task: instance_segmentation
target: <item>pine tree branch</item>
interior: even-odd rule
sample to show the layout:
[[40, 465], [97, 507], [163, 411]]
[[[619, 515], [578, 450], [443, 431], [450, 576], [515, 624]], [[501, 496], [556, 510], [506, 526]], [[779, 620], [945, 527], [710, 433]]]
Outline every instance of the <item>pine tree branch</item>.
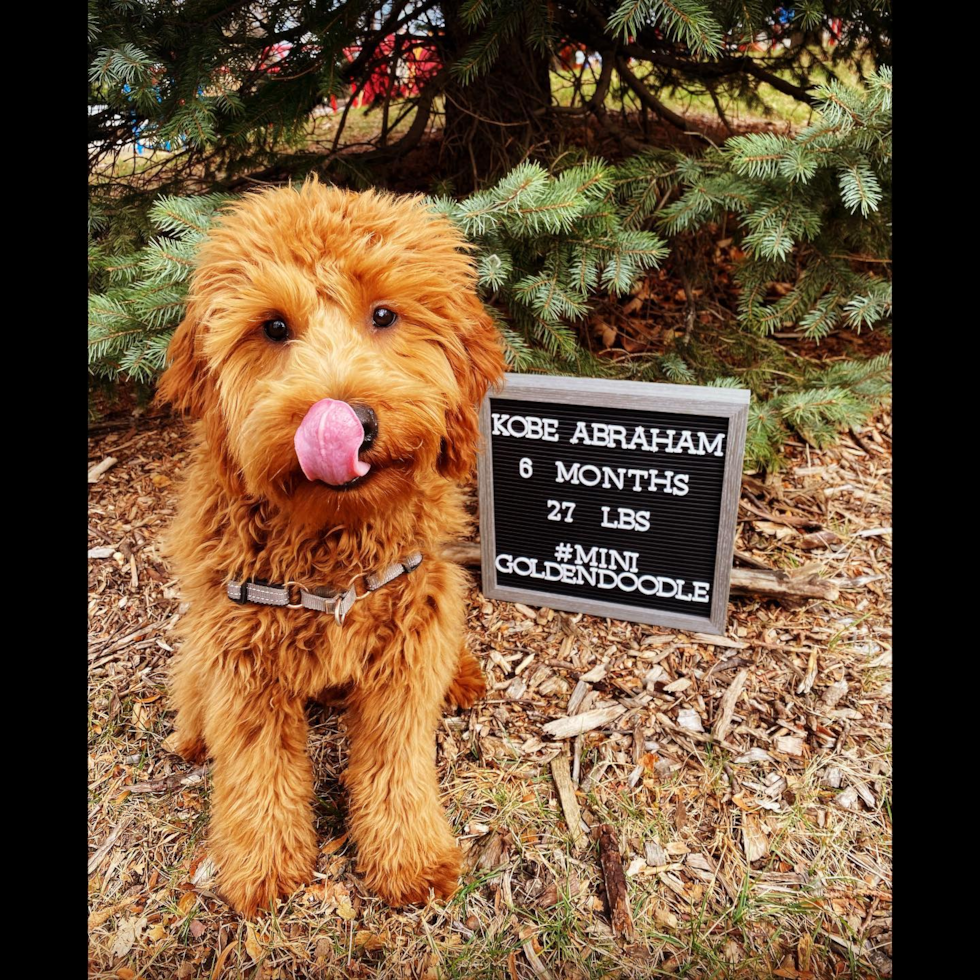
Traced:
[[192, 21], [191, 24], [197, 27], [203, 27], [249, 4], [249, 0], [235, 0], [223, 8], [216, 11], [199, 21]]
[[[747, 72], [781, 92], [809, 105], [815, 104], [815, 100], [806, 89], [778, 77], [759, 64], [758, 60], [750, 57], [720, 59], [713, 61], [697, 61], [656, 49], [665, 41], [647, 27], [638, 33], [631, 43], [623, 45], [622, 52], [628, 56], [674, 70], [686, 76], [701, 79], [719, 78], [742, 72]], [[571, 36], [581, 40], [597, 50], [607, 44], [610, 33], [607, 17], [592, 3], [585, 3], [583, 11], [587, 18], [560, 16], [566, 12], [559, 10], [559, 20]]]

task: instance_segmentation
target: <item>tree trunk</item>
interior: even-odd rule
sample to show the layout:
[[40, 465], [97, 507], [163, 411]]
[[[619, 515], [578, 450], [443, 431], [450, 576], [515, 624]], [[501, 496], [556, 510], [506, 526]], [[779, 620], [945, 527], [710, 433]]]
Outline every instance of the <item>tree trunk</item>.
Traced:
[[[455, 193], [465, 193], [500, 177], [532, 152], [536, 144], [542, 143], [546, 132], [546, 110], [550, 103], [550, 73], [549, 56], [525, 43], [523, 32], [519, 31], [512, 37], [500, 42], [496, 59], [490, 68], [466, 85], [452, 75], [444, 90], [445, 119], [441, 157], [442, 168], [452, 181]], [[446, 63], [455, 62], [487, 28], [485, 23], [471, 35], [459, 21], [460, 0], [448, 0], [442, 4], [446, 19]]]

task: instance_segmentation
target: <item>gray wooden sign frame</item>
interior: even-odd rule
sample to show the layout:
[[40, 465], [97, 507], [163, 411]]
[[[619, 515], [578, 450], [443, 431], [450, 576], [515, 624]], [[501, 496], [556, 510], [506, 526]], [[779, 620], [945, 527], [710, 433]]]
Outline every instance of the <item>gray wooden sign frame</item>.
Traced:
[[[480, 408], [482, 451], [478, 457], [478, 485], [481, 544], [482, 590], [487, 597], [628, 621], [720, 634], [725, 631], [750, 392], [748, 390], [598, 379], [506, 373], [503, 388], [488, 393]], [[729, 420], [710, 615], [700, 616], [636, 607], [624, 604], [500, 586], [497, 582], [493, 490], [493, 460], [490, 418], [490, 398], [712, 416]]]

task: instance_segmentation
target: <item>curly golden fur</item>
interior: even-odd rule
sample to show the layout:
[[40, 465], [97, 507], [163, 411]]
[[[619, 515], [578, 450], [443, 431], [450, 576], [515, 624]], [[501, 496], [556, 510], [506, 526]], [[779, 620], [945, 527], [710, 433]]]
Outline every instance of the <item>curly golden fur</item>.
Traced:
[[[310, 181], [298, 189], [274, 189], [248, 195], [226, 212], [201, 248], [184, 319], [173, 338], [158, 396], [195, 417], [196, 437], [169, 546], [188, 608], [179, 625], [183, 643], [171, 671], [179, 751], [188, 759], [214, 758], [210, 851], [220, 869], [219, 888], [235, 908], [248, 915], [311, 879], [317, 851], [312, 815], [313, 775], [307, 749], [306, 701], [329, 688], [347, 688], [349, 828], [367, 884], [392, 905], [452, 895], [459, 873], [458, 849], [439, 799], [433, 756], [434, 731], [446, 697], [466, 707], [485, 690], [478, 663], [464, 648], [464, 574], [440, 554], [440, 542], [462, 535], [468, 525], [459, 482], [472, 471], [478, 440], [476, 405], [504, 371], [499, 337], [476, 295], [472, 263], [457, 230], [413, 199], [345, 191]], [[372, 471], [350, 487], [334, 488], [303, 476], [292, 439], [308, 408], [324, 397], [370, 405], [378, 417], [378, 437], [362, 456]], [[357, 601], [343, 625], [310, 610], [234, 604], [225, 596], [224, 584], [232, 578], [346, 587], [358, 575], [386, 567], [417, 549], [425, 555], [421, 567]], [[261, 325], [274, 316], [288, 321], [290, 340], [271, 344]], [[398, 312], [398, 323], [383, 331], [372, 325], [371, 313], [380, 303]]]

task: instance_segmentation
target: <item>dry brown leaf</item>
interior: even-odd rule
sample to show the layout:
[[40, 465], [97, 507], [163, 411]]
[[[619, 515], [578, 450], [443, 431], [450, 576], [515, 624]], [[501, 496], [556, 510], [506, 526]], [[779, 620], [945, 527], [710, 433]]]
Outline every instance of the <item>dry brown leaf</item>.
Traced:
[[230, 957], [233, 951], [236, 947], [236, 943], [229, 942], [222, 950], [215, 962], [211, 975], [211, 980], [217, 980], [221, 973], [226, 962]]
[[246, 922], [246, 936], [244, 941], [244, 945], [247, 953], [255, 964], [259, 963], [263, 955], [263, 950], [261, 942], [265, 940], [265, 936], [260, 938], [254, 926], [251, 922]]
[[797, 966], [799, 970], [808, 972], [814, 943], [811, 935], [805, 934], [800, 937], [797, 946]]
[[616, 329], [606, 322], [601, 320], [595, 322], [596, 332], [604, 347], [609, 348], [615, 344], [617, 333]]
[[152, 726], [150, 718], [150, 713], [143, 703], [136, 701], [133, 706], [132, 720], [134, 727], [146, 731], [151, 730]]
[[123, 919], [118, 926], [112, 947], [111, 952], [114, 957], [125, 956], [136, 943], [142, 934], [147, 924], [146, 916]]
[[336, 853], [346, 842], [349, 836], [345, 833], [326, 842], [321, 848], [321, 853], [324, 855], [330, 855]]
[[731, 939], [727, 939], [726, 943], [722, 954], [725, 960], [730, 963], [736, 963], [741, 961], [744, 957], [744, 950], [740, 945]]
[[385, 943], [382, 937], [368, 930], [356, 930], [354, 937], [354, 945], [359, 948], [369, 951], [373, 951], [383, 948]]
[[175, 755], [179, 755], [178, 747], [180, 744], [180, 738], [178, 732], [173, 732], [164, 738], [160, 744], [161, 748], [166, 752]]

